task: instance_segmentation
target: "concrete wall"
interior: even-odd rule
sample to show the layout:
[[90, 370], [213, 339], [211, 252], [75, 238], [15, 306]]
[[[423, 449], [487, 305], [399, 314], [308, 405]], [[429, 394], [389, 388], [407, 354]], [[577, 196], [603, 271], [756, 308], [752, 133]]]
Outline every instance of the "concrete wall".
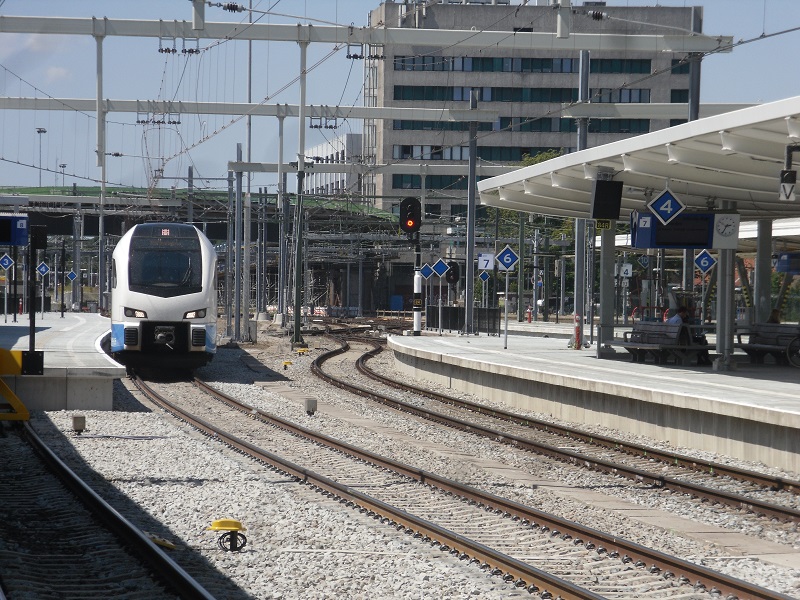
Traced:
[[543, 413], [581, 425], [599, 425], [668, 442], [674, 446], [685, 446], [718, 453], [794, 471], [800, 471], [800, 436], [797, 428], [763, 418], [754, 407], [742, 406], [737, 408], [739, 414], [722, 414], [713, 402], [669, 393], [659, 393], [603, 382], [581, 388], [573, 386], [567, 378], [541, 373], [532, 379], [531, 372], [501, 365], [488, 365], [472, 361], [417, 351], [407, 353], [394, 351], [398, 371], [415, 378], [431, 380], [442, 385], [515, 408]]
[[29, 410], [112, 410], [113, 400], [113, 379], [125, 376], [124, 367], [120, 374], [96, 373], [92, 369], [66, 368], [45, 368], [43, 376], [3, 376], [5, 382]]

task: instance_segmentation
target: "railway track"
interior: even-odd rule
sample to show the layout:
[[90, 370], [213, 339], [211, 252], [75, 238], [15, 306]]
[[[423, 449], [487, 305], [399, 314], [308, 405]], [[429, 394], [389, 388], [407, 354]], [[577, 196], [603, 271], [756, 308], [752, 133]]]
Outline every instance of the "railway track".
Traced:
[[26, 422], [13, 430], [1, 429], [0, 441], [4, 464], [4, 475], [0, 480], [0, 506], [4, 515], [0, 525], [0, 596], [77, 599], [110, 598], [131, 599], [173, 597], [210, 600], [214, 598], [144, 534], [110, 506], [57, 457]]
[[[716, 591], [728, 598], [784, 599], [788, 597], [577, 524], [500, 497], [360, 449], [266, 413], [197, 382], [205, 390], [232, 408], [224, 413], [200, 398], [180, 403], [191, 403], [191, 410], [153, 393], [143, 381], [136, 384], [155, 402], [208, 435], [307, 484], [328, 498], [333, 498], [376, 519], [477, 564], [515, 586], [547, 598], [585, 598], [630, 597], [633, 588], [637, 598], [654, 597], [706, 598], [708, 591]], [[261, 444], [280, 448], [280, 454], [263, 448]], [[226, 423], [224, 431], [213, 423], [221, 419]]]
[[[596, 435], [439, 393], [390, 378], [369, 368], [367, 362], [382, 351], [382, 346], [373, 340], [357, 339], [372, 348], [355, 362], [359, 373], [386, 386], [433, 400], [436, 404], [423, 406], [382, 392], [373, 385], [368, 388], [343, 378], [326, 374], [317, 363], [314, 373], [333, 384], [401, 411], [406, 412], [464, 431], [499, 441], [565, 462], [603, 472], [625, 477], [631, 480], [715, 503], [722, 504], [790, 524], [800, 523], [800, 482], [712, 462], [702, 461], [671, 452], [652, 448], [609, 437]], [[343, 353], [348, 347], [344, 345], [333, 353]]]

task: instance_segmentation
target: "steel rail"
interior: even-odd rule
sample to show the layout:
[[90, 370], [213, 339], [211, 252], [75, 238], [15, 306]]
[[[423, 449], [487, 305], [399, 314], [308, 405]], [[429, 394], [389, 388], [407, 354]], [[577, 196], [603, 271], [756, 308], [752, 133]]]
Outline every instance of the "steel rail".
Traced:
[[[738, 494], [715, 489], [626, 465], [588, 456], [584, 454], [496, 430], [429, 410], [383, 395], [378, 392], [322, 374], [317, 374], [332, 384], [396, 409], [405, 412], [452, 427], [556, 459], [601, 472], [617, 475], [636, 481], [729, 506], [786, 522], [800, 523], [800, 510], [754, 499]], [[467, 402], [465, 407], [490, 416], [498, 415], [498, 418], [515, 417], [506, 419], [521, 425], [531, 425], [536, 420]], [[418, 388], [393, 381], [392, 387], [417, 392]], [[540, 429], [557, 431], [564, 428], [541, 423]], [[466, 402], [446, 397], [442, 402], [461, 404]], [[427, 396], [439, 400], [436, 393], [420, 390]], [[611, 437], [605, 439], [609, 448], [613, 448]], [[587, 442], [595, 436], [587, 436]], [[370, 343], [366, 339], [359, 342]]]
[[[438, 401], [528, 427], [558, 434], [565, 437], [646, 458], [712, 475], [722, 475], [741, 481], [752, 483], [774, 490], [800, 494], [800, 482], [719, 463], [695, 458], [601, 435], [588, 433], [569, 427], [538, 420], [443, 394], [394, 380], [374, 371], [367, 366], [367, 361], [382, 351], [383, 345], [376, 345], [375, 349], [362, 356], [357, 362], [357, 368], [364, 375], [381, 382], [388, 386], [411, 391]], [[358, 340], [371, 344], [372, 340]]]
[[[788, 596], [740, 580], [626, 540], [619, 538], [482, 491], [474, 489], [424, 471], [419, 470], [421, 481], [477, 502], [550, 531], [567, 539], [572, 539], [588, 548], [620, 555], [624, 561], [645, 567], [649, 564], [652, 572], [658, 570], [694, 581], [696, 586], [718, 591], [722, 594], [736, 598], [777, 598], [788, 600]], [[318, 357], [312, 365], [312, 371], [323, 380], [343, 389], [372, 398], [380, 395], [332, 377], [322, 371], [321, 364], [333, 357], [350, 350], [346, 341], [341, 346]], [[424, 410], [392, 400], [391, 404], [397, 403], [400, 410], [436, 420], [441, 416], [430, 417]], [[506, 434], [494, 432], [496, 438], [504, 442], [511, 437]], [[480, 428], [472, 424], [465, 424], [465, 430], [474, 431]], [[382, 457], [382, 466], [392, 461]], [[370, 453], [359, 450], [360, 455], [366, 456]], [[658, 479], [650, 474], [645, 474], [648, 478]], [[323, 440], [322, 434], [313, 434]], [[591, 459], [586, 459], [591, 462], [598, 462]]]
[[[725, 597], [759, 600], [790, 600], [787, 596], [714, 571], [690, 562], [539, 510], [432, 473], [359, 448], [252, 407], [221, 392], [199, 380], [195, 380], [196, 385], [238, 410], [356, 458], [395, 472], [503, 515], [567, 540], [601, 554], [605, 553], [649, 570], [680, 578], [684, 581], [694, 582], [695, 587], [719, 591]], [[330, 377], [322, 371], [320, 363], [348, 350], [347, 343], [320, 356], [312, 364], [312, 370], [325, 381]], [[524, 576], [514, 573], [520, 580], [528, 581]]]
[[[437, 542], [443, 549], [446, 544], [452, 553], [481, 562], [483, 566], [503, 575], [504, 580], [534, 592], [541, 592], [544, 597], [559, 597], [565, 600], [602, 600], [603, 597], [537, 568], [391, 505], [387, 504], [245, 441], [182, 409], [157, 393], [135, 376], [134, 383], [150, 400], [207, 435], [223, 442], [240, 452], [310, 485], [352, 508], [357, 508], [404, 531]], [[245, 413], [278, 424], [322, 444], [326, 437], [258, 410], [221, 393], [196, 379], [197, 384], [209, 393]], [[337, 448], [350, 454], [353, 449], [337, 442]], [[414, 469], [407, 467], [401, 474], [414, 473]], [[410, 475], [419, 482], [428, 483]]]
[[135, 526], [112, 507], [68, 467], [44, 442], [35, 432], [29, 423], [24, 423], [23, 436], [47, 467], [101, 523], [129, 548], [132, 554], [153, 571], [159, 582], [181, 598], [189, 600], [214, 600], [214, 597]]

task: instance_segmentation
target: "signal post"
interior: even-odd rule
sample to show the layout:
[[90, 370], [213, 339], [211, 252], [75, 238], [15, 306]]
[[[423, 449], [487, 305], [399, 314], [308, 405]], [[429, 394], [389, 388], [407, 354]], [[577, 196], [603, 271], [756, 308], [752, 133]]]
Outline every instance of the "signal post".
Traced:
[[400, 206], [400, 229], [408, 234], [408, 239], [414, 242], [415, 248], [415, 261], [413, 285], [413, 322], [412, 335], [417, 336], [421, 335], [422, 292], [421, 255], [420, 235], [419, 231], [421, 224], [421, 204], [419, 198], [407, 197], [402, 200]]

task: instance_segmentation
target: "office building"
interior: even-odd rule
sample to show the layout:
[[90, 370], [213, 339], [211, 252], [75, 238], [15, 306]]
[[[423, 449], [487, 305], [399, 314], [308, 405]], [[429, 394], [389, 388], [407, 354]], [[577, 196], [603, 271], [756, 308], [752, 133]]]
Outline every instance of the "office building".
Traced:
[[[531, 50], [521, 41], [518, 49], [403, 46], [364, 49], [366, 55], [385, 55], [384, 59], [365, 60], [365, 105], [384, 107], [469, 107], [470, 89], [478, 90], [478, 108], [498, 111], [499, 117], [494, 123], [480, 123], [476, 156], [482, 164], [517, 165], [526, 156], [551, 149], [569, 153], [576, 149], [577, 120], [561, 117], [562, 106], [578, 100], [580, 52]], [[404, 163], [415, 166], [404, 173], [376, 173], [365, 178], [364, 190], [378, 208], [396, 211], [403, 196], [423, 196], [425, 219], [443, 221], [466, 215], [466, 167], [469, 156], [468, 123], [399, 120], [367, 120], [364, 130], [364, 158], [377, 164]], [[370, 25], [409, 28], [527, 32], [556, 32], [557, 10], [544, 0], [526, 5], [499, 0], [448, 2], [385, 2], [370, 13]], [[631, 51], [591, 52], [589, 83], [592, 102], [617, 103], [687, 103], [689, 98], [689, 66], [686, 54]], [[611, 7], [602, 2], [572, 2], [571, 31], [575, 33], [651, 34], [686, 34], [702, 18], [702, 7]], [[592, 119], [589, 124], [588, 146], [595, 146], [667, 127], [680, 121], [650, 118], [626, 119]], [[421, 175], [418, 164], [464, 164], [464, 175]]]

